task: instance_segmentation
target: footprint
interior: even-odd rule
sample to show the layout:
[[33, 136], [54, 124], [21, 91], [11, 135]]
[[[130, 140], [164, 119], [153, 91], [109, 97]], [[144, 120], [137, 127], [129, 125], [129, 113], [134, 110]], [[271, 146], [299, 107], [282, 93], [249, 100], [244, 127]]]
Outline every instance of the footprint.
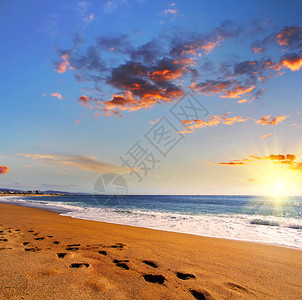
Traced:
[[28, 230], [28, 232], [34, 232], [34, 230]]
[[9, 240], [5, 238], [1, 238], [0, 241], [5, 242], [7, 242]]
[[52, 238], [53, 236], [52, 235], [48, 235], [47, 237]]
[[58, 245], [60, 243], [57, 241], [55, 241], [52, 243]]
[[64, 258], [65, 257], [67, 253], [57, 253], [57, 257], [60, 258]]
[[101, 254], [106, 256], [107, 254], [107, 252], [105, 251], [98, 251], [100, 255]]
[[27, 245], [31, 242], [23, 242], [23, 245]]
[[183, 280], [187, 280], [191, 278], [196, 278], [195, 275], [186, 273], [177, 272], [176, 274], [179, 279]]
[[127, 245], [121, 243], [117, 243], [108, 247], [113, 248], [120, 250], [122, 250], [124, 246], [125, 246]]
[[127, 264], [125, 264], [125, 262], [129, 262], [129, 260], [115, 260], [113, 261], [116, 265], [117, 266], [126, 270], [129, 270], [129, 268]]
[[42, 237], [37, 237], [39, 238], [35, 238], [35, 240], [44, 240], [46, 238]]
[[202, 292], [191, 289], [190, 288], [190, 292], [195, 299], [200, 300], [213, 299], [210, 294], [206, 291], [202, 291]]
[[239, 285], [234, 283], [226, 283], [227, 286], [233, 290], [241, 292], [248, 292], [248, 290], [242, 286]]
[[88, 268], [90, 265], [87, 263], [72, 263], [70, 266], [70, 268], [79, 268], [83, 266], [84, 267]]
[[146, 260], [143, 260], [142, 262], [147, 265], [152, 266], [150, 267], [157, 268], [158, 267], [154, 262]]
[[11, 249], [13, 248], [0, 248], [0, 250], [4, 250]]
[[71, 251], [75, 251], [79, 250], [79, 247], [68, 247], [64, 250]]
[[39, 251], [42, 249], [35, 247], [33, 248], [26, 248], [23, 250], [30, 252], [34, 252]]
[[165, 278], [163, 275], [158, 275], [147, 274], [143, 275], [144, 279], [148, 282], [155, 283], [163, 284], [166, 279]]

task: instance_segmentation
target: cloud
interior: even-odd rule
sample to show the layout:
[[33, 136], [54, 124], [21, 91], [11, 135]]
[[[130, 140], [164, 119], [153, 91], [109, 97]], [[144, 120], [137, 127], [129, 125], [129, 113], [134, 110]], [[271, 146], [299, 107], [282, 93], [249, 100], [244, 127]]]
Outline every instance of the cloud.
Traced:
[[91, 22], [95, 19], [95, 15], [92, 13], [90, 14], [84, 18], [84, 21], [87, 22]]
[[53, 154], [48, 155], [40, 154], [32, 154], [18, 153], [16, 154], [26, 158], [33, 159], [46, 164], [53, 165], [53, 164], [75, 168], [81, 170], [97, 173], [105, 173], [109, 172], [120, 173], [126, 173], [127, 171], [126, 169], [120, 166], [115, 165], [99, 161], [96, 157], [92, 156], [70, 155], [61, 154], [57, 154], [53, 155]]
[[223, 165], [232, 166], [245, 165], [245, 164], [244, 162], [236, 161], [233, 161], [229, 162], [224, 162], [214, 164], [216, 165]]
[[166, 9], [162, 12], [165, 14], [169, 14], [176, 15], [179, 13], [179, 10], [174, 8], [168, 8], [170, 9]]
[[0, 174], [6, 174], [9, 170], [9, 168], [5, 166], [0, 166]]
[[233, 125], [234, 123], [243, 122], [247, 121], [249, 119], [245, 119], [240, 116], [229, 117], [230, 112], [220, 115], [214, 115], [208, 118], [206, 121], [202, 120], [193, 120], [195, 119], [189, 120], [183, 120], [181, 124], [185, 126], [185, 130], [179, 132], [182, 133], [190, 133], [194, 131], [194, 129], [199, 128], [203, 128], [216, 126], [220, 124], [229, 125]]
[[255, 46], [254, 47], [253, 45], [252, 50], [254, 53], [259, 53], [264, 52], [264, 48]]
[[281, 58], [280, 63], [280, 65], [292, 71], [299, 71], [302, 67], [302, 52], [299, 54], [291, 54], [285, 55]]
[[80, 96], [78, 100], [81, 105], [87, 106], [89, 98], [88, 100], [88, 97], [85, 95], [81, 95], [83, 96]]
[[290, 27], [286, 27], [280, 31], [277, 35], [276, 39], [278, 44], [287, 48], [291, 49], [298, 48], [302, 49], [302, 26], [296, 27], [297, 26], [292, 26]]
[[270, 48], [276, 45], [280, 46], [285, 50], [302, 49], [302, 27], [300, 26], [285, 26], [284, 28], [277, 32], [273, 32], [269, 34], [264, 38], [261, 40], [254, 41], [251, 46], [251, 48], [254, 53], [258, 53], [266, 51]]
[[297, 130], [298, 129], [302, 128], [302, 124], [298, 124], [296, 123], [294, 124], [290, 124], [290, 126], [294, 126]]
[[224, 95], [220, 95], [219, 97], [224, 98], [229, 98], [233, 99], [235, 98], [239, 98], [243, 95], [246, 95], [250, 93], [255, 89], [255, 86], [243, 87], [245, 86], [236, 86], [232, 89], [227, 91], [226, 90]]
[[61, 94], [57, 92], [53, 93], [51, 93], [51, 96], [56, 97], [60, 100], [62, 100], [62, 98], [63, 98]]
[[[74, 38], [72, 48], [58, 51], [59, 61], [55, 61], [55, 71], [62, 73], [73, 70], [78, 84], [85, 84], [85, 97], [79, 95], [79, 103], [91, 109], [95, 110], [95, 114], [110, 116], [121, 116], [122, 112], [147, 109], [159, 104], [168, 103], [173, 103], [183, 97], [187, 87], [196, 92], [208, 96], [217, 96], [224, 99], [235, 99], [239, 103], [250, 103], [264, 94], [266, 82], [277, 76], [281, 76], [285, 70], [296, 71], [302, 69], [301, 26], [285, 27], [277, 32], [271, 32], [264, 39], [251, 41], [252, 49], [254, 53], [266, 52], [257, 59], [239, 59], [238, 56], [225, 54], [221, 61], [215, 59], [215, 65], [210, 59], [213, 52], [218, 48], [223, 46], [226, 40], [232, 41], [236, 44], [241, 36], [253, 37], [258, 34], [263, 34], [264, 30], [261, 22], [250, 24], [251, 28], [241, 27], [230, 21], [224, 21], [220, 25], [206, 33], [198, 31], [192, 32], [176, 31], [168, 33], [164, 32], [142, 44], [133, 43], [133, 35], [125, 34], [118, 36], [98, 36], [93, 44], [85, 45], [83, 39], [78, 35]], [[117, 8], [124, 3], [120, 1], [107, 1], [105, 5], [108, 9]], [[167, 10], [167, 15], [173, 15], [176, 10], [174, 3]], [[268, 51], [271, 47], [273, 50], [271, 55]]]
[[236, 102], [238, 103], [250, 103], [251, 101], [252, 100], [245, 99], [241, 99]]
[[70, 61], [70, 53], [66, 51], [61, 51], [60, 59], [62, 60], [55, 62], [55, 67], [56, 72], [61, 73], [65, 73], [68, 69], [70, 70], [74, 70], [74, 67], [71, 66]]
[[154, 124], [158, 123], [160, 120], [160, 118], [156, 119], [158, 120], [153, 121], [149, 121], [149, 123]]
[[271, 162], [275, 164], [282, 164], [287, 166], [287, 168], [295, 170], [301, 170], [302, 172], [302, 163], [296, 161], [296, 155], [292, 154], [272, 154], [268, 156], [260, 156], [250, 155], [246, 158], [242, 159], [238, 159], [232, 160], [228, 162], [221, 162], [217, 163], [211, 162], [204, 162], [204, 163], [216, 165], [235, 166], [243, 166], [252, 165], [260, 161], [267, 161]]
[[208, 96], [219, 96], [220, 98], [239, 99], [243, 97], [248, 103], [257, 98], [263, 95], [264, 90], [260, 85], [269, 79], [273, 77], [273, 73], [276, 72], [280, 75], [281, 64], [273, 62], [269, 59], [262, 60], [244, 61], [236, 63], [229, 63], [221, 64], [217, 72], [220, 78], [218, 79], [208, 79], [204, 81], [196, 80], [194, 79], [190, 87], [192, 89], [196, 92]]
[[267, 138], [272, 136], [272, 134], [267, 134], [265, 135], [261, 135], [261, 139]]
[[266, 115], [268, 116], [264, 116], [258, 120], [255, 120], [255, 121], [259, 126], [259, 124], [262, 125], [276, 125], [286, 119], [287, 119], [287, 116], [283, 116], [281, 115], [274, 118], [270, 116], [272, 115]]

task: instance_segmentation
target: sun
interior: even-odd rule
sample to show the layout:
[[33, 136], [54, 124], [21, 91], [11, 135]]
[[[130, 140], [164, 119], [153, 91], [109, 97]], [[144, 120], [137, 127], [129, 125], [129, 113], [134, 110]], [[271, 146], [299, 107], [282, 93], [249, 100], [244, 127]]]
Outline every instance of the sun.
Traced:
[[277, 164], [269, 161], [267, 161], [256, 167], [253, 171], [253, 178], [255, 178], [256, 183], [254, 187], [257, 191], [258, 195], [268, 196], [276, 199], [279, 198], [292, 196], [296, 194], [300, 186], [300, 176], [297, 176], [297, 173], [286, 166], [281, 164]]
[[282, 191], [282, 190], [284, 186], [283, 182], [277, 181], [279, 182], [275, 182], [275, 185], [274, 183], [276, 190]]

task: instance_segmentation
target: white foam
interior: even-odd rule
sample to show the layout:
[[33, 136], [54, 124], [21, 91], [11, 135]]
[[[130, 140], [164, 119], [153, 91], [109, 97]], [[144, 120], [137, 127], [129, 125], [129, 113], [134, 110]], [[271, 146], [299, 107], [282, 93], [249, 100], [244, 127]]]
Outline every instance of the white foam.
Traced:
[[[63, 214], [71, 217], [133, 226], [168, 231], [198, 235], [203, 236], [232, 239], [257, 242], [273, 244], [302, 249], [302, 229], [289, 228], [289, 225], [302, 226], [302, 221], [297, 219], [289, 219], [278, 217], [265, 217], [257, 215], [252, 216], [246, 215], [198, 215], [187, 215], [171, 213], [155, 212], [150, 212], [135, 210], [128, 210], [121, 213], [117, 210], [100, 208], [88, 208]], [[257, 225], [249, 223], [255, 219], [267, 220], [280, 225], [278, 226], [273, 226]]]
[[[293, 225], [297, 228], [302, 228], [302, 219], [275, 217], [265, 217], [261, 215], [220, 215], [216, 214], [194, 215], [183, 214], [129, 209], [104, 208], [80, 207], [77, 203], [69, 204], [57, 201], [48, 201], [45, 199], [39, 201], [20, 196], [0, 197], [0, 202], [4, 202], [65, 212], [60, 215], [69, 216], [75, 218], [139, 227], [204, 236], [240, 240], [257, 242], [273, 244], [302, 249], [302, 229], [288, 228]], [[251, 224], [251, 221], [256, 219], [266, 221], [272, 224], [278, 223], [279, 226], [272, 226]]]
[[49, 210], [59, 211], [63, 211], [65, 212], [70, 211], [74, 211], [76, 212], [79, 208], [81, 211], [81, 208], [77, 206], [73, 205], [70, 205], [63, 202], [55, 201], [48, 201], [39, 199], [39, 201], [30, 199], [26, 197], [18, 196], [9, 196], [5, 197], [0, 197], [0, 202], [19, 205], [38, 208]]

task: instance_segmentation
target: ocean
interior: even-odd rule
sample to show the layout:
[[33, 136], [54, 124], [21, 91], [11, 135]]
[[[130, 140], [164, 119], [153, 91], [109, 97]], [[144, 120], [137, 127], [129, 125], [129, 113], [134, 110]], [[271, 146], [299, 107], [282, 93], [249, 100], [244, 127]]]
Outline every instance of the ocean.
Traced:
[[128, 195], [123, 197], [100, 195], [67, 195], [69, 196], [28, 197], [18, 196], [0, 197], [0, 202], [40, 208], [57, 212], [62, 215], [76, 218], [141, 227], [212, 237], [249, 241], [273, 244], [302, 249], [302, 197], [276, 198], [257, 196], [232, 196], [214, 195], [189, 196], [181, 195], [177, 196], [157, 195]]

